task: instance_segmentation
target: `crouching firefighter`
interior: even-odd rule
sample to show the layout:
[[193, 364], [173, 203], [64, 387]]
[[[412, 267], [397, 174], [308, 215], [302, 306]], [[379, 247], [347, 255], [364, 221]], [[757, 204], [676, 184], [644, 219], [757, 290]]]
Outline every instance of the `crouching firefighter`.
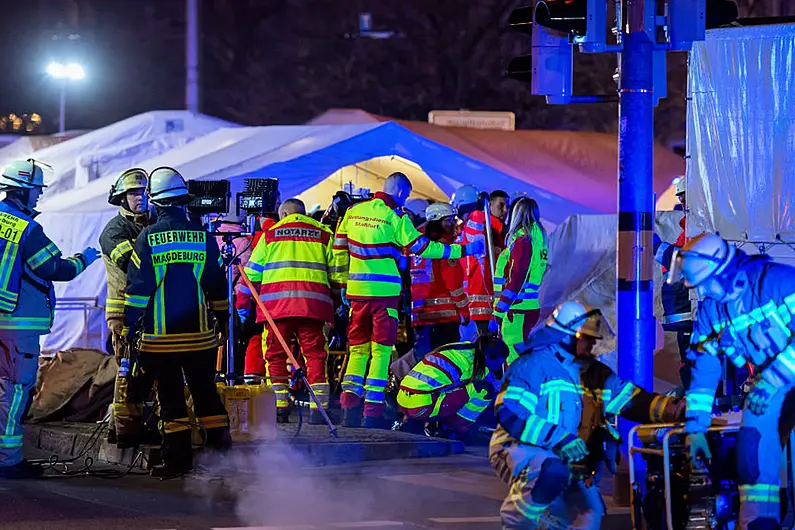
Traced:
[[37, 377], [40, 337], [49, 333], [52, 323], [55, 300], [52, 281], [71, 281], [99, 257], [99, 252], [91, 247], [72, 257], [64, 259], [59, 249], [44, 233], [41, 227], [34, 219], [38, 213], [34, 209], [44, 187], [43, 169], [36, 161], [30, 160], [9, 162], [0, 175], [0, 189], [6, 196], [0, 203], [0, 267], [3, 272], [0, 283], [0, 478], [27, 478], [41, 475], [42, 467], [24, 460], [22, 454], [23, 437], [20, 422], [26, 410]]
[[110, 191], [108, 202], [119, 207], [119, 213], [108, 222], [100, 236], [100, 244], [107, 275], [106, 322], [111, 333], [115, 358], [119, 368], [116, 376], [112, 414], [108, 435], [109, 442], [117, 444], [119, 448], [133, 447], [141, 443], [159, 443], [159, 436], [149, 436], [142, 422], [142, 405], [152, 388], [152, 380], [148, 373], [143, 373], [135, 359], [131, 357], [127, 342], [122, 337], [124, 322], [124, 300], [129, 262], [137, 236], [148, 223], [148, 203], [145, 193], [147, 175], [144, 169], [134, 168], [125, 171], [119, 176]]
[[617, 415], [642, 423], [673, 421], [684, 417], [685, 400], [650, 393], [630, 383], [619, 380], [610, 368], [596, 360], [592, 353], [596, 341], [603, 338], [602, 326], [612, 333], [599, 310], [571, 301], [559, 305], [544, 326], [534, 331], [527, 342], [518, 347], [520, 357], [510, 366], [495, 405], [498, 425], [490, 444], [490, 462], [497, 475], [511, 487], [501, 509], [503, 528], [511, 529], [556, 528], [552, 521], [559, 521], [559, 528], [599, 529], [605, 507], [598, 489], [602, 461], [614, 472], [617, 457], [618, 435], [608, 421]]
[[192, 469], [191, 428], [184, 391], [186, 382], [193, 400], [196, 419], [205, 435], [205, 446], [218, 450], [226, 450], [230, 444], [228, 417], [214, 382], [218, 339], [211, 316], [215, 317], [222, 338], [226, 338], [229, 307], [225, 276], [221, 268], [220, 253], [216, 243], [198, 224], [187, 219], [186, 206], [190, 199], [184, 178], [174, 169], [162, 167], [151, 172], [147, 193], [156, 210], [157, 222], [143, 229], [136, 242], [128, 271], [124, 317], [126, 340], [136, 345], [142, 368], [154, 377], [161, 412], [162, 454], [163, 463], [153, 467], [151, 475], [163, 477], [176, 476]]
[[445, 429], [461, 435], [466, 435], [479, 416], [492, 402], [498, 389], [503, 365], [510, 351], [503, 341], [490, 335], [482, 335], [473, 342], [464, 342], [445, 345], [427, 354], [401, 381], [397, 402], [409, 423], [440, 422]]
[[795, 346], [792, 341], [795, 323], [795, 268], [772, 262], [768, 256], [749, 256], [715, 234], [706, 233], [691, 239], [676, 254], [671, 265], [671, 281], [676, 282], [681, 275], [687, 288], [695, 288], [702, 301], [698, 309], [688, 357], [694, 362], [691, 385], [687, 394], [687, 420], [685, 426], [691, 459], [711, 457], [705, 434], [711, 423], [714, 397], [722, 372], [720, 354], [724, 355], [738, 368], [750, 363], [755, 367], [756, 379], [745, 401], [737, 444], [737, 473], [740, 498], [739, 528], [751, 530], [781, 529], [779, 499], [782, 448], [795, 422], [793, 403], [795, 384]]

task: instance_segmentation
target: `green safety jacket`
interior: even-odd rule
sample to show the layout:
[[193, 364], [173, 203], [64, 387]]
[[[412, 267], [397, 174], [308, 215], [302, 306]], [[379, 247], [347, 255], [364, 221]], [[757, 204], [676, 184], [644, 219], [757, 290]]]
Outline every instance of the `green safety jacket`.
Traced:
[[409, 217], [396, 212], [396, 205], [391, 196], [378, 192], [373, 199], [355, 205], [348, 209], [337, 230], [334, 241], [331, 281], [347, 289], [346, 296], [350, 299], [367, 299], [399, 296], [401, 291], [401, 278], [397, 263], [405, 250], [412, 254], [431, 259], [461, 259], [464, 247], [460, 245], [447, 245], [429, 240], [414, 227]]
[[540, 285], [546, 271], [548, 262], [548, 249], [544, 240], [543, 233], [535, 223], [529, 236], [521, 229], [514, 233], [506, 248], [499, 256], [496, 264], [495, 287], [495, 317], [503, 319], [508, 311], [535, 310], [540, 309], [539, 292]]

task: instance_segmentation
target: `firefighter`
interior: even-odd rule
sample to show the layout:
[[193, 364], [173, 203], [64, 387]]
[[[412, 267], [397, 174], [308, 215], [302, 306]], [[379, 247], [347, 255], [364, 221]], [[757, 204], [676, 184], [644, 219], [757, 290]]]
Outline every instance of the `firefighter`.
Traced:
[[[468, 298], [471, 318], [475, 323], [480, 333], [492, 333], [496, 331], [493, 314], [493, 304], [494, 286], [488, 256], [468, 256], [463, 260], [465, 288]], [[474, 186], [466, 185], [456, 190], [452, 201], [463, 220], [463, 229], [460, 236], [460, 242], [465, 244], [474, 241], [481, 240], [485, 242], [486, 236], [485, 213], [477, 190]], [[505, 246], [502, 234], [504, 227], [502, 220], [492, 212], [490, 220], [494, 246], [491, 250], [496, 258]], [[503, 217], [507, 212], [507, 194], [497, 190], [489, 202], [494, 204]]]
[[615, 472], [619, 435], [608, 421], [617, 414], [633, 422], [651, 423], [677, 421], [684, 416], [685, 400], [650, 393], [629, 382], [620, 381], [610, 368], [596, 360], [592, 353], [596, 341], [602, 339], [604, 331], [612, 333], [601, 312], [574, 300], [559, 305], [544, 326], [537, 328], [519, 349], [520, 357], [510, 366], [495, 404], [498, 425], [490, 444], [490, 462], [497, 475], [511, 487], [501, 509], [502, 524], [505, 529], [559, 528], [598, 529], [605, 509], [598, 487], [603, 461], [610, 472]]
[[31, 159], [23, 161], [14, 161], [5, 166], [0, 177], [0, 189], [6, 196], [0, 203], [0, 254], [2, 258], [3, 281], [0, 285], [0, 478], [28, 478], [42, 475], [43, 468], [24, 459], [22, 453], [23, 437], [21, 420], [36, 382], [40, 349], [39, 338], [50, 331], [55, 303], [52, 281], [71, 281], [99, 257], [99, 251], [90, 247], [72, 257], [64, 259], [59, 249], [44, 233], [43, 229], [34, 219], [38, 213], [34, 209], [45, 187], [42, 165]]
[[116, 378], [108, 440], [121, 448], [133, 447], [143, 442], [160, 443], [150, 439], [142, 421], [142, 404], [152, 387], [152, 379], [136, 365], [128, 366], [131, 361], [126, 342], [122, 336], [124, 321], [124, 300], [129, 262], [137, 236], [150, 220], [145, 190], [148, 178], [145, 170], [138, 168], [123, 171], [110, 190], [108, 202], [119, 207], [119, 213], [108, 222], [100, 236], [100, 244], [107, 275], [107, 296], [105, 316], [111, 335], [115, 358], [119, 368]]
[[396, 210], [404, 204], [412, 189], [411, 181], [403, 173], [394, 173], [386, 179], [383, 192], [376, 193], [373, 199], [359, 203], [349, 208], [338, 227], [334, 242], [334, 262], [332, 268], [332, 277], [343, 289], [342, 294], [343, 302], [351, 306], [351, 319], [348, 335], [350, 346], [341, 399], [344, 415], [343, 425], [350, 427], [362, 425], [362, 411], [365, 417], [363, 426], [373, 428], [387, 428], [387, 423], [383, 418], [384, 396], [392, 350], [397, 338], [399, 297], [401, 290], [401, 278], [397, 264], [403, 249], [407, 249], [411, 254], [434, 259], [457, 259], [464, 255], [482, 254], [485, 246], [481, 239], [465, 246], [444, 244], [431, 241], [416, 230], [407, 216], [398, 214]]
[[[326, 371], [327, 352], [323, 326], [333, 320], [334, 310], [329, 268], [332, 257], [333, 233], [324, 225], [307, 216], [304, 203], [297, 199], [289, 199], [282, 204], [279, 210], [280, 221], [265, 232], [261, 244], [256, 247], [245, 269], [247, 276], [259, 290], [259, 295], [282, 337], [289, 343], [295, 335], [306, 362], [306, 378], [323, 407], [328, 405], [329, 389]], [[277, 419], [279, 423], [289, 423], [289, 373], [286, 353], [273, 330], [268, 330], [266, 346], [266, 379], [276, 395]], [[325, 424], [324, 417], [312, 400], [309, 422], [313, 424]], [[265, 315], [258, 309], [257, 322], [265, 322]], [[242, 293], [240, 303], [248, 305], [249, 301]]]
[[516, 346], [526, 341], [529, 334], [536, 324], [540, 313], [539, 289], [547, 267], [548, 257], [547, 234], [540, 221], [539, 207], [534, 199], [522, 197], [515, 203], [507, 236], [507, 249], [500, 254], [496, 262], [494, 316], [501, 330], [502, 337], [511, 351], [508, 361], [509, 366], [518, 356]]
[[663, 242], [655, 232], [653, 245], [656, 261], [662, 265], [664, 282], [661, 288], [661, 297], [664, 313], [661, 323], [664, 331], [677, 332], [677, 343], [680, 355], [680, 366], [679, 370], [681, 383], [686, 390], [689, 386], [691, 368], [687, 356], [693, 329], [693, 314], [690, 296], [690, 290], [685, 287], [683, 281], [673, 282], [667, 282], [669, 272], [667, 267], [670, 266], [674, 251], [683, 247], [688, 240], [685, 235], [686, 217], [686, 181], [684, 175], [676, 180], [676, 195], [685, 213], [680, 220], [681, 231], [674, 244]]
[[147, 192], [149, 199], [156, 209], [157, 221], [143, 230], [136, 241], [130, 264], [125, 299], [124, 332], [128, 342], [135, 342], [142, 367], [154, 377], [161, 413], [162, 463], [152, 467], [152, 476], [167, 477], [183, 474], [192, 468], [191, 428], [184, 391], [185, 381], [193, 400], [196, 419], [205, 436], [205, 445], [216, 450], [226, 450], [230, 444], [228, 416], [217, 392], [214, 380], [218, 340], [211, 315], [219, 327], [222, 339], [226, 338], [229, 312], [226, 278], [222, 269], [219, 249], [214, 239], [197, 223], [188, 220], [186, 206], [190, 199], [184, 179], [175, 169], [160, 167], [151, 172]]
[[439, 422], [445, 427], [460, 435], [466, 435], [479, 416], [491, 403], [499, 387], [499, 380], [502, 375], [502, 367], [508, 355], [508, 348], [501, 340], [490, 335], [482, 335], [473, 342], [454, 343], [442, 346], [431, 352], [402, 379], [397, 399], [398, 405], [410, 422]]
[[[456, 343], [460, 340], [459, 326], [468, 324], [470, 318], [466, 295], [463, 288], [463, 270], [458, 260], [437, 260], [414, 256], [411, 262], [411, 318], [414, 331], [414, 356], [417, 363], [428, 353], [446, 344]], [[454, 243], [456, 224], [456, 211], [449, 203], [434, 203], [427, 208], [424, 214], [428, 222], [419, 229], [429, 240], [449, 244]]]
[[705, 434], [710, 425], [715, 393], [722, 373], [720, 354], [725, 355], [737, 368], [749, 363], [755, 368], [756, 379], [745, 401], [737, 444], [737, 473], [740, 497], [739, 528], [753, 530], [780, 529], [779, 493], [782, 447], [793, 427], [791, 404], [795, 385], [795, 346], [792, 339], [795, 326], [795, 268], [772, 262], [768, 256], [749, 256], [715, 234], [705, 233], [690, 240], [675, 255], [671, 267], [670, 281], [676, 282], [681, 274], [686, 288], [694, 288], [702, 301], [697, 312], [689, 354], [693, 364], [691, 385], [687, 393], [687, 418], [685, 426], [691, 458], [695, 461], [701, 456], [711, 458]]

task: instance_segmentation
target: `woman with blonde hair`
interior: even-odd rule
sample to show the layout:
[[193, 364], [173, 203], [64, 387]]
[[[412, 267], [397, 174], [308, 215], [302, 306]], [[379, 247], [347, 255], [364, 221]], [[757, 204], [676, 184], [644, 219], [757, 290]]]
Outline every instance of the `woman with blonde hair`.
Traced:
[[520, 197], [513, 206], [506, 241], [506, 248], [500, 255], [497, 261], [495, 275], [495, 319], [500, 328], [503, 339], [510, 349], [508, 365], [518, 357], [516, 346], [525, 341], [538, 320], [540, 312], [539, 293], [540, 284], [546, 271], [548, 258], [547, 235], [540, 221], [540, 211], [536, 201], [528, 197]]

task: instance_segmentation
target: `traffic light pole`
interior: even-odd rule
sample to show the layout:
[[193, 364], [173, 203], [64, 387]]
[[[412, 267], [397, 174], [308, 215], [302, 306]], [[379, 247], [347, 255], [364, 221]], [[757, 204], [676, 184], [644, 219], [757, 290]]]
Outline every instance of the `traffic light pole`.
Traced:
[[[654, 227], [653, 154], [653, 111], [654, 107], [653, 78], [653, 64], [654, 44], [643, 30], [644, 4], [642, 0], [623, 0], [625, 19], [620, 58], [619, 115], [619, 159], [618, 170], [619, 190], [617, 284], [616, 300], [618, 375], [622, 380], [629, 381], [649, 391], [653, 390], [653, 355], [655, 343], [656, 323], [653, 311], [653, 278], [652, 239]], [[618, 474], [616, 478], [616, 489], [626, 489], [629, 479]], [[631, 425], [622, 420], [618, 426], [625, 441]]]

